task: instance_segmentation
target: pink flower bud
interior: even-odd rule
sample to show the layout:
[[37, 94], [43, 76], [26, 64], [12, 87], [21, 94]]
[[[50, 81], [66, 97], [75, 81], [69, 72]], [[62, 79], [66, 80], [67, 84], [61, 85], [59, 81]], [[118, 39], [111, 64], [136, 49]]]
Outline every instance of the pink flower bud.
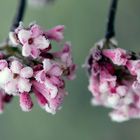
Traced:
[[64, 25], [59, 25], [49, 30], [45, 33], [48, 38], [54, 40], [58, 42], [63, 40], [64, 36], [63, 37]]
[[26, 112], [31, 111], [32, 107], [33, 107], [33, 103], [29, 94], [30, 93], [23, 92], [25, 93], [21, 93], [20, 96], [20, 106], [22, 110]]

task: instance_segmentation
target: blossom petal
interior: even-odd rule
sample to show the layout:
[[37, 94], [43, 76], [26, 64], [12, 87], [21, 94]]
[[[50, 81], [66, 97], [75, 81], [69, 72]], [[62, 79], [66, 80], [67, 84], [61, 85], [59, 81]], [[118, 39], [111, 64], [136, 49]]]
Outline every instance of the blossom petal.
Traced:
[[7, 68], [5, 68], [1, 71], [0, 72], [0, 84], [5, 84], [13, 79], [13, 74], [10, 69], [6, 67]]
[[13, 73], [18, 74], [20, 73], [20, 69], [21, 70], [23, 66], [22, 65], [19, 61], [15, 60], [13, 61], [12, 62], [10, 68]]
[[34, 43], [38, 49], [44, 50], [45, 49], [49, 47], [50, 43], [50, 41], [49, 40], [45, 38], [45, 36], [40, 35], [40, 36], [34, 39]]
[[18, 82], [18, 86], [19, 92], [22, 92], [20, 93], [25, 92], [30, 92], [31, 88], [31, 84], [32, 85], [28, 79], [20, 78]]
[[50, 95], [50, 98], [55, 98], [58, 92], [58, 91], [57, 87], [52, 84], [49, 80], [46, 80], [45, 82], [45, 86], [48, 91]]
[[37, 38], [39, 36], [43, 34], [43, 33], [40, 26], [36, 24], [35, 23], [32, 27], [31, 25], [31, 30], [30, 30], [32, 34], [33, 39], [34, 38]]
[[59, 25], [51, 29], [46, 32], [46, 36], [50, 39], [54, 40], [58, 42], [62, 41], [64, 37], [63, 34], [64, 30], [64, 26], [63, 25]]
[[23, 92], [25, 93], [21, 93], [20, 96], [20, 106], [23, 111], [27, 112], [31, 111], [31, 110], [33, 106], [33, 102], [32, 101], [29, 93]]
[[8, 64], [6, 60], [2, 59], [1, 61], [0, 59], [0, 70], [1, 70], [8, 66]]
[[45, 82], [46, 78], [46, 74], [44, 70], [37, 72], [35, 76], [35, 78], [38, 82], [43, 83]]
[[57, 65], [55, 65], [50, 69], [49, 73], [54, 76], [61, 76], [63, 72], [61, 68]]
[[43, 68], [46, 72], [50, 70], [52, 66], [52, 64], [50, 60], [51, 59], [44, 59], [43, 64]]
[[5, 85], [5, 92], [9, 95], [17, 95], [18, 93], [17, 85], [18, 81], [19, 80], [15, 79], [9, 82]]
[[18, 33], [18, 37], [19, 41], [23, 44], [27, 43], [28, 41], [31, 37], [31, 32], [27, 30], [23, 29], [21, 29]]
[[22, 68], [20, 72], [20, 76], [24, 78], [31, 78], [33, 75], [33, 69], [30, 67], [25, 67], [23, 68]]
[[31, 50], [31, 54], [30, 54], [34, 59], [38, 58], [40, 53], [39, 49], [37, 49], [37, 48], [32, 46]]
[[22, 49], [22, 55], [26, 57], [30, 56], [31, 52], [31, 46], [27, 44], [24, 44], [23, 48]]

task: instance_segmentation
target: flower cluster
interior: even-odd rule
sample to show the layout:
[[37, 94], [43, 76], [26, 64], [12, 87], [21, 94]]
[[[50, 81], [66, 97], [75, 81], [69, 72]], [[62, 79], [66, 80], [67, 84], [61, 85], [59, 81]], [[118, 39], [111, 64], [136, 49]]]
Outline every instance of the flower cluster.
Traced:
[[51, 40], [56, 40], [54, 41], [60, 42], [63, 38], [63, 34], [64, 26], [59, 25], [47, 31], [43, 31], [37, 24], [33, 24], [26, 28], [21, 24], [16, 28], [14, 32], [10, 32], [9, 37], [10, 35], [11, 42], [14, 46], [14, 47], [6, 46], [6, 50], [12, 49], [12, 53], [16, 46], [18, 50], [13, 57], [6, 54], [1, 54], [0, 61], [0, 112], [3, 112], [4, 103], [10, 102], [12, 97], [17, 96], [19, 97], [20, 106], [23, 111], [30, 111], [33, 106], [33, 102], [31, 98], [31, 94], [35, 96], [39, 105], [49, 113], [55, 114], [60, 107], [63, 101], [64, 97], [67, 93], [65, 90], [65, 78], [72, 80], [74, 79], [76, 66], [73, 62], [71, 52], [71, 43], [65, 43], [63, 49], [55, 52], [51, 52], [52, 45], [50, 44]]
[[138, 55], [137, 55], [133, 52], [129, 52], [123, 49], [119, 48], [117, 48], [117, 44], [113, 39], [109, 40], [111, 41], [103, 40], [98, 43], [94, 45], [96, 46], [92, 49], [85, 65], [88, 70], [90, 76], [89, 81], [89, 89], [91, 92], [93, 96], [92, 103], [94, 105], [101, 105], [107, 107], [114, 109], [113, 110], [109, 115], [113, 121], [122, 122], [128, 120], [132, 118], [140, 118], [140, 59]]

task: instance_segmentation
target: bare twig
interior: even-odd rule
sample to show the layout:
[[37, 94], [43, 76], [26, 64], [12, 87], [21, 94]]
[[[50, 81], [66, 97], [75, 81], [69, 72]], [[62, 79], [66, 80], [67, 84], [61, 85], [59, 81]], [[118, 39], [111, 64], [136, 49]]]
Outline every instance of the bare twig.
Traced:
[[113, 37], [115, 36], [115, 29], [114, 25], [117, 8], [117, 6], [118, 0], [112, 0], [109, 12], [108, 20], [107, 24], [107, 28], [105, 38], [108, 40]]

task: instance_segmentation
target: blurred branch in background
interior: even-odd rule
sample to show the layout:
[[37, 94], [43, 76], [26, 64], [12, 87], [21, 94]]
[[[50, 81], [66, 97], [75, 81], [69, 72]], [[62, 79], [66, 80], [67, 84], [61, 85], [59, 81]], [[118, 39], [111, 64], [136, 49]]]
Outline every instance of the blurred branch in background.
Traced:
[[37, 7], [35, 8], [39, 7], [38, 8], [46, 5], [51, 3], [55, 1], [56, 0], [28, 0], [28, 4], [33, 7]]

